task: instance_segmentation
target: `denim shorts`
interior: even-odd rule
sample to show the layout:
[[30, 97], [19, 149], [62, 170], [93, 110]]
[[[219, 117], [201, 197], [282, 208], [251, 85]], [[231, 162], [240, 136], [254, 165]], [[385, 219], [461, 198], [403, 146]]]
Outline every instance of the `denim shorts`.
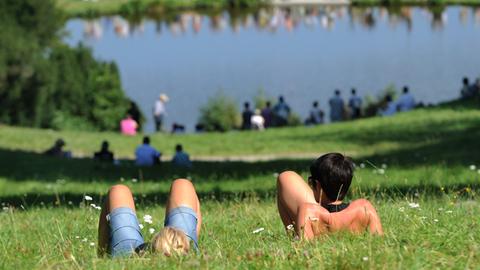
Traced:
[[111, 257], [126, 256], [135, 253], [135, 249], [144, 243], [144, 241], [135, 212], [131, 208], [125, 207], [120, 207], [113, 210], [107, 216], [107, 220], [109, 221], [110, 229], [110, 245], [109, 249]]
[[184, 232], [188, 238], [194, 242], [195, 249], [198, 250], [197, 227], [198, 218], [196, 213], [191, 207], [181, 206], [170, 210], [168, 214], [165, 219], [164, 226], [166, 227], [170, 227], [178, 229]]

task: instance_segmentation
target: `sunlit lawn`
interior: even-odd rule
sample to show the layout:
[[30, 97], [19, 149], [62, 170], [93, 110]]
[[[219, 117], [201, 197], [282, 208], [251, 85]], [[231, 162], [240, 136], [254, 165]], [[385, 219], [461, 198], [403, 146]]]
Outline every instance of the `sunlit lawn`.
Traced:
[[[62, 136], [76, 156], [90, 156], [103, 139], [109, 139], [115, 153], [129, 157], [141, 136], [128, 138], [112, 133], [60, 132], [0, 126], [0, 201], [2, 208], [0, 215], [0, 269], [111, 269], [204, 268], [222, 269], [239, 268], [283, 268], [304, 267], [324, 269], [480, 269], [479, 247], [480, 239], [478, 191], [480, 180], [479, 156], [480, 112], [474, 109], [440, 108], [413, 112], [386, 119], [372, 119], [311, 128], [295, 128], [271, 130], [263, 133], [194, 134], [181, 136], [153, 135], [154, 145], [170, 154], [175, 144], [181, 141], [194, 156], [228, 156], [301, 153], [316, 155], [328, 151], [339, 151], [352, 154], [357, 167], [348, 200], [363, 197], [370, 199], [378, 209], [386, 233], [384, 237], [355, 236], [344, 233], [326, 236], [309, 243], [292, 239], [286, 234], [276, 211], [275, 194], [275, 177], [282, 170], [297, 170], [306, 178], [310, 159], [276, 160], [257, 162], [195, 162], [192, 171], [179, 171], [166, 162], [160, 167], [139, 170], [127, 159], [118, 166], [97, 164], [89, 159], [56, 159], [37, 154], [57, 138]], [[145, 213], [154, 216], [153, 226], [145, 224], [144, 235], [148, 240], [151, 236], [147, 229], [160, 230], [164, 215], [163, 207], [171, 180], [177, 177], [188, 177], [194, 182], [201, 200], [204, 223], [200, 240], [201, 252], [180, 258], [167, 258], [151, 255], [145, 257], [116, 260], [98, 258], [95, 254], [98, 216], [99, 212], [89, 204], [101, 205], [109, 186], [118, 183], [129, 185], [135, 194], [140, 221]], [[94, 201], [84, 201], [85, 195], [91, 196]], [[254, 234], [259, 227], [265, 230]]]

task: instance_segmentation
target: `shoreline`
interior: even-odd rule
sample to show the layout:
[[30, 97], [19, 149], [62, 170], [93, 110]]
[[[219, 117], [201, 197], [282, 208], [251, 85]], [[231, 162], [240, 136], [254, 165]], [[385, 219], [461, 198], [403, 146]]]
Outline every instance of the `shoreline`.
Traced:
[[152, 14], [155, 15], [161, 15], [170, 12], [178, 12], [187, 10], [212, 11], [224, 10], [229, 9], [233, 10], [254, 9], [268, 6], [273, 7], [278, 6], [301, 5], [336, 5], [359, 6], [383, 6], [387, 7], [404, 6], [418, 6], [437, 7], [461, 5], [464, 6], [480, 6], [480, 0], [337, 0], [312, 0], [304, 1], [286, 0], [256, 1], [240, 0], [231, 2], [227, 0], [223, 0], [215, 2], [203, 0], [190, 0], [171, 2], [167, 2], [156, 0], [95, 0], [85, 1], [63, 0], [54, 0], [58, 9], [64, 13], [67, 18], [84, 17], [95, 17], [118, 14], [126, 16], [135, 16]]

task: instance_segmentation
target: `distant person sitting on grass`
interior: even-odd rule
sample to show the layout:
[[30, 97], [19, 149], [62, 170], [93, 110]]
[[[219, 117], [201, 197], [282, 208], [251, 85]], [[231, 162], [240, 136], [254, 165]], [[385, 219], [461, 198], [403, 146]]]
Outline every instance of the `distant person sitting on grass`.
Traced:
[[464, 77], [462, 80], [462, 86], [460, 90], [461, 96], [461, 98], [466, 99], [470, 98], [474, 96], [474, 91], [472, 86], [470, 85], [469, 80], [467, 77]]
[[380, 220], [375, 209], [367, 199], [359, 199], [345, 204], [344, 199], [351, 184], [354, 168], [353, 162], [349, 158], [337, 153], [328, 153], [315, 160], [310, 167], [311, 175], [308, 179], [308, 185], [301, 176], [292, 171], [287, 171], [280, 174], [277, 183], [277, 202], [279, 214], [286, 229], [294, 229], [297, 235], [308, 240], [329, 232], [346, 231], [357, 233], [368, 231], [372, 234], [383, 235], [383, 230]]
[[109, 162], [113, 163], [114, 159], [114, 155], [113, 152], [109, 151], [109, 145], [108, 141], [103, 141], [101, 146], [101, 150], [97, 152], [94, 153], [94, 159], [103, 162]]
[[65, 143], [63, 139], [60, 138], [56, 140], [53, 146], [44, 152], [45, 155], [59, 157], [71, 158], [71, 152], [69, 151], [63, 151], [63, 147], [65, 146]]
[[416, 105], [415, 100], [411, 93], [409, 91], [408, 85], [403, 88], [403, 92], [402, 94], [399, 98], [397, 102], [397, 105], [398, 109], [400, 112], [409, 111], [415, 108]]
[[150, 139], [147, 135], [143, 139], [143, 144], [137, 147], [135, 153], [136, 159], [135, 164], [138, 166], [153, 166], [154, 164], [158, 164], [160, 163], [161, 153], [154, 148], [155, 147], [150, 146]]
[[397, 110], [397, 105], [393, 100], [391, 95], [387, 95], [385, 98], [385, 102], [384, 109], [379, 112], [381, 116], [392, 116], [396, 114]]
[[261, 111], [258, 109], [256, 109], [254, 114], [251, 118], [251, 121], [252, 129], [256, 130], [260, 130], [260, 131], [265, 129], [265, 120], [261, 114]]
[[270, 101], [267, 101], [264, 108], [261, 111], [261, 115], [264, 119], [264, 127], [266, 128], [271, 127], [273, 118], [273, 112], [271, 108], [271, 104]]
[[192, 166], [189, 155], [185, 152], [183, 151], [183, 147], [181, 144], [177, 144], [175, 148], [176, 153], [172, 159], [172, 164], [177, 167], [181, 168], [190, 169]]
[[126, 118], [122, 120], [120, 124], [121, 132], [124, 135], [132, 136], [136, 135], [138, 126], [138, 123], [133, 119], [131, 115], [127, 114]]
[[323, 124], [324, 120], [324, 112], [320, 109], [318, 105], [318, 101], [314, 101], [312, 105], [312, 107], [309, 113], [309, 117], [306, 119], [305, 124], [308, 125], [314, 125]]
[[[140, 225], [136, 215], [135, 204], [133, 196], [129, 188], [124, 185], [116, 185], [110, 188], [107, 198], [100, 214], [98, 232], [98, 255], [103, 256], [107, 254], [113, 257], [121, 257], [130, 256], [135, 254], [142, 255], [147, 252], [162, 254], [166, 256], [186, 255], [192, 248], [198, 251], [198, 242], [202, 221], [200, 209], [200, 203], [193, 184], [189, 181], [185, 179], [178, 179], [172, 182], [169, 198], [167, 201], [164, 227], [152, 238], [151, 243], [145, 243]], [[152, 220], [151, 216], [146, 215], [143, 220]]]

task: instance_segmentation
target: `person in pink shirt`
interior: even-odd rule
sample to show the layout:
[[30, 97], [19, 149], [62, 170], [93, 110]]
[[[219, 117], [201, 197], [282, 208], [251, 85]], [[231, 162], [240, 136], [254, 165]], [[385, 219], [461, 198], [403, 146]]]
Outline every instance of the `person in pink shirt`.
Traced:
[[131, 115], [127, 115], [127, 117], [121, 121], [120, 125], [121, 131], [122, 134], [125, 135], [132, 136], [136, 135], [138, 126], [138, 123], [133, 119]]

